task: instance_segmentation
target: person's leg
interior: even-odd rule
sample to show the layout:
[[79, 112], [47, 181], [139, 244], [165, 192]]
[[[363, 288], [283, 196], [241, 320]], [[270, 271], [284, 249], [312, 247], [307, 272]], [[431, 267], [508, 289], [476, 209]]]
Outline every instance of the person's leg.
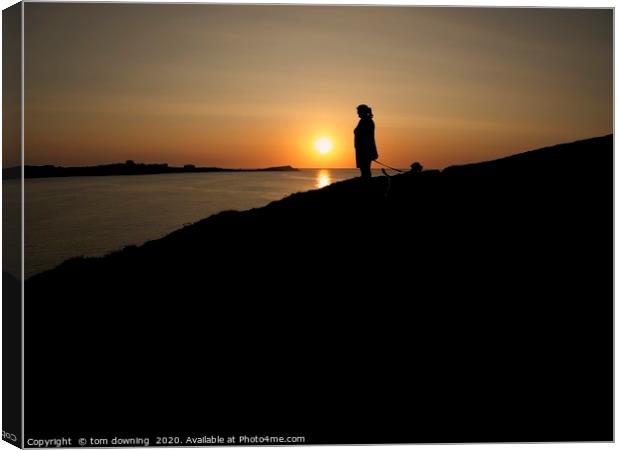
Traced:
[[367, 162], [365, 162], [360, 165], [361, 175], [362, 178], [370, 178], [371, 176], [371, 169], [370, 171], [371, 162], [369, 161]]

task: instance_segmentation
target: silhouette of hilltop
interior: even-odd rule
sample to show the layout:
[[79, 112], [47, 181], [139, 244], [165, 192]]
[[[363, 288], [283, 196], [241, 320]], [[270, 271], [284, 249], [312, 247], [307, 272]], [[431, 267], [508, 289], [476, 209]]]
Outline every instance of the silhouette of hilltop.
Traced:
[[533, 151], [493, 161], [390, 177], [389, 192], [386, 177], [348, 180], [286, 198], [246, 212], [224, 211], [139, 247], [131, 246], [102, 258], [76, 258], [26, 281], [26, 422], [42, 433], [95, 432], [104, 426], [121, 432], [156, 429], [222, 433], [231, 430], [272, 435], [305, 435], [307, 443], [340, 442], [427, 442], [593, 441], [613, 439], [613, 134]]

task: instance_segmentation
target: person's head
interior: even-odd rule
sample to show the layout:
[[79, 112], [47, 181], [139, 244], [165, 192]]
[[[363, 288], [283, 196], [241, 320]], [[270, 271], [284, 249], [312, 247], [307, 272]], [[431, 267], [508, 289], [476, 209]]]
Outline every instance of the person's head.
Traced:
[[359, 117], [362, 118], [371, 118], [373, 117], [372, 110], [368, 105], [364, 104], [360, 104], [357, 108], [357, 112]]

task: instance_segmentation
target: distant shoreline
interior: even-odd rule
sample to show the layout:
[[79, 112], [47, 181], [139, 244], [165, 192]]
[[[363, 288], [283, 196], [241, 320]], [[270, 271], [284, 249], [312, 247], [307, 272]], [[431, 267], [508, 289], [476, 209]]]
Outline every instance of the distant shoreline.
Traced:
[[[136, 163], [132, 161], [127, 162], [93, 166], [67, 167], [49, 165], [39, 166], [24, 165], [24, 178], [33, 178], [69, 177], [86, 176], [99, 176], [138, 175], [192, 173], [225, 172], [287, 172], [300, 170], [289, 165], [264, 168], [250, 169], [223, 168], [217, 167], [197, 167], [193, 165], [187, 165], [180, 167], [172, 167], [165, 163], [159, 164], [152, 164]], [[21, 167], [17, 166], [3, 169], [3, 179], [19, 179], [21, 176]]]

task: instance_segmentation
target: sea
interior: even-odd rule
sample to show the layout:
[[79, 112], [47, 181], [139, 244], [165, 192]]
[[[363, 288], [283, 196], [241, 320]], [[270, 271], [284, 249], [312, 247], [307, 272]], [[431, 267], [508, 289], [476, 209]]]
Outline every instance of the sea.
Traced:
[[[101, 256], [130, 245], [139, 245], [147, 241], [160, 238], [184, 226], [225, 210], [245, 210], [266, 205], [293, 193], [322, 188], [332, 183], [358, 176], [359, 171], [348, 169], [307, 169], [290, 172], [244, 172], [164, 174], [156, 175], [49, 178], [29, 179], [25, 180], [25, 261], [24, 268], [26, 277], [53, 268], [68, 258], [82, 256]], [[17, 189], [17, 183], [4, 182], [4, 189]]]

